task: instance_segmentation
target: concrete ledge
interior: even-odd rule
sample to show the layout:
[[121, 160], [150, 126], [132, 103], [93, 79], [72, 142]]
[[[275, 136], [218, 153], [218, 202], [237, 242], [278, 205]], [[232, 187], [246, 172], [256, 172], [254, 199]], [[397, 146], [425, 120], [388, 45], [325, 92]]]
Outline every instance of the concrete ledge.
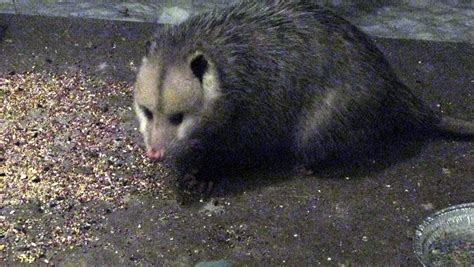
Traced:
[[[442, 1], [422, 0], [387, 1], [373, 0], [369, 1], [353, 0], [348, 1], [332, 0], [318, 0], [321, 4], [331, 8], [353, 22], [368, 34], [379, 37], [403, 39], [413, 39], [456, 42], [473, 42], [474, 36], [472, 29], [474, 25], [474, 7], [471, 1], [461, 0], [446, 0]], [[27, 0], [0, 0], [0, 13], [49, 16], [58, 17], [74, 17], [129, 21], [148, 22], [164, 24], [176, 24], [184, 20], [193, 14], [205, 11], [217, 6], [224, 6], [239, 1], [235, 0], [226, 1], [222, 0], [205, 1], [201, 0], [182, 0], [178, 1], [158, 0], [126, 1], [113, 0], [109, 1], [102, 1], [80, 0], [63, 2], [58, 0], [43, 0], [39, 1]]]

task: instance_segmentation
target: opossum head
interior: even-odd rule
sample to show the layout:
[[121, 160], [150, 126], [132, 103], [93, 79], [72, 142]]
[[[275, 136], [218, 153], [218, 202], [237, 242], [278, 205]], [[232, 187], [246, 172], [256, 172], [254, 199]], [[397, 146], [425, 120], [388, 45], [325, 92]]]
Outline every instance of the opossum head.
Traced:
[[178, 142], [191, 146], [199, 141], [192, 139], [193, 133], [198, 129], [204, 114], [211, 109], [213, 103], [220, 93], [219, 81], [215, 65], [208, 56], [199, 51], [193, 51], [186, 55], [171, 57], [157, 48], [156, 51], [151, 51], [143, 60], [137, 76], [134, 99], [134, 108], [140, 124], [140, 131], [143, 135], [148, 157], [154, 160], [160, 161], [164, 159], [170, 149]]

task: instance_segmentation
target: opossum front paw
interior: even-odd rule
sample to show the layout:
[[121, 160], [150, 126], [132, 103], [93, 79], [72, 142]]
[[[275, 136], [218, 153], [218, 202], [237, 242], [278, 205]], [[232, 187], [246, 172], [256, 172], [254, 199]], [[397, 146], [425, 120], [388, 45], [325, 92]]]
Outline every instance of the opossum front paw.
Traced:
[[200, 198], [206, 198], [213, 192], [214, 186], [214, 181], [206, 179], [202, 179], [196, 174], [184, 174], [178, 181], [178, 186], [180, 202], [183, 203], [194, 201]]
[[187, 174], [185, 175], [184, 175], [179, 184], [181, 189], [188, 191], [205, 195], [212, 193], [214, 182], [211, 180], [206, 180], [200, 179], [195, 175], [191, 174]]
[[197, 177], [191, 174], [185, 174], [179, 182], [180, 189], [181, 188], [187, 190], [193, 189], [198, 183]]

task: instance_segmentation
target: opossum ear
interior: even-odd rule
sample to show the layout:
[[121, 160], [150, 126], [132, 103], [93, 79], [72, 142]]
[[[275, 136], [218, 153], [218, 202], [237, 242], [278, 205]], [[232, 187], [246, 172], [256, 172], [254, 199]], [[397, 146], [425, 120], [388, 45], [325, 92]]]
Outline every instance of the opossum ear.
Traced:
[[204, 81], [203, 80], [204, 74], [206, 73], [208, 66], [208, 61], [204, 55], [199, 53], [200, 54], [198, 54], [192, 58], [190, 65], [192, 71], [195, 77], [199, 79], [200, 82]]
[[156, 42], [154, 41], [147, 41], [146, 44], [146, 55], [149, 55], [155, 50], [156, 46]]

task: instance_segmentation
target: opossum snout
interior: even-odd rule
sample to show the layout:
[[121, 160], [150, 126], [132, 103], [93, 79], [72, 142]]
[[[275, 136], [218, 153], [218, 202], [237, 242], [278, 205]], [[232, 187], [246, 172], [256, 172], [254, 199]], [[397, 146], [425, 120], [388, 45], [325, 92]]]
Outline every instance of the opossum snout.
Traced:
[[165, 152], [167, 151], [163, 148], [152, 147], [148, 149], [147, 150], [146, 154], [151, 160], [156, 161], [163, 161], [165, 157]]

